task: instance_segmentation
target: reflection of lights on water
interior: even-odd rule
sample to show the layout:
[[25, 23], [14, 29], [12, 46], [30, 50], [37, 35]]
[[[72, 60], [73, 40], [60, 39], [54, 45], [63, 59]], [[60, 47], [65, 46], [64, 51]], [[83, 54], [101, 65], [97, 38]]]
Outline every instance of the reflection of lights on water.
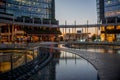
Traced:
[[71, 52], [59, 51], [61, 52], [60, 57], [62, 58], [67, 57], [72, 58], [77, 57], [75, 58], [80, 58], [80, 56], [70, 53]]
[[100, 52], [104, 53], [106, 51], [103, 49], [87, 49], [87, 51], [94, 52]]
[[[89, 48], [91, 49], [87, 49], [87, 51], [94, 52], [107, 53], [113, 53], [115, 51], [108, 49], [95, 49]], [[86, 49], [79, 49], [82, 51], [86, 51]], [[119, 52], [120, 54], [120, 51]]]

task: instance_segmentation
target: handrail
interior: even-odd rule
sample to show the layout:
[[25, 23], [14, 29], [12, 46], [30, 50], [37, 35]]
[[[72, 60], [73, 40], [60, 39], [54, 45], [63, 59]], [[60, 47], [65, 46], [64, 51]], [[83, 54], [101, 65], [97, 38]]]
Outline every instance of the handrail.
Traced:
[[[52, 57], [52, 53], [51, 55], [48, 51], [44, 52], [46, 51], [41, 52], [38, 54], [35, 53], [35, 51], [33, 51], [33, 55], [33, 60], [29, 61], [28, 60], [27, 56], [28, 54], [31, 55], [32, 55], [32, 54], [28, 53], [25, 53], [29, 50], [35, 50], [35, 49], [39, 50], [39, 45], [38, 47], [30, 48], [28, 46], [28, 49], [23, 51], [24, 56], [19, 57], [19, 59], [18, 61], [14, 61], [16, 60], [13, 61], [13, 56], [11, 57], [10, 58], [11, 62], [18, 62], [22, 62], [20, 61], [19, 60], [21, 59], [26, 61], [23, 62], [25, 63], [17, 67], [14, 67], [13, 64], [13, 63], [12, 64], [12, 68], [13, 68], [15, 68], [10, 70], [10, 71], [0, 74], [0, 79], [4, 80], [8, 80], [9, 78], [22, 79], [27, 78], [31, 75], [35, 74], [35, 72], [42, 68], [49, 62]], [[43, 48], [42, 50], [44, 50]], [[37, 52], [39, 52], [38, 50]], [[12, 53], [11, 55], [13, 55]]]

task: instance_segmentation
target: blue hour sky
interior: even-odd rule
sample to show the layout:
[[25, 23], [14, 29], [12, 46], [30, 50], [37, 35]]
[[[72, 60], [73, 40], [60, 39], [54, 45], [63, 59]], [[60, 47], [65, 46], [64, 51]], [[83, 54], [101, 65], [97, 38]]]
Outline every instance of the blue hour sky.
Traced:
[[88, 19], [90, 25], [91, 24], [97, 23], [97, 17], [96, 4], [96, 0], [55, 0], [55, 8], [56, 12], [55, 10], [56, 15], [56, 19], [60, 21], [59, 22], [60, 25], [65, 24], [65, 20], [68, 22], [66, 23], [71, 25], [74, 24], [75, 19], [76, 20], [76, 24], [86, 24]]

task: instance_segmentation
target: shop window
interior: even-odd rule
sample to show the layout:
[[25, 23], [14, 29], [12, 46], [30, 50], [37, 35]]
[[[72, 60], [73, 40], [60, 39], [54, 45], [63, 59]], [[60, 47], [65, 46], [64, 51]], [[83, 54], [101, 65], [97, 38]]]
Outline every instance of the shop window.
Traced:
[[101, 31], [105, 31], [105, 27], [103, 25], [101, 28]]
[[114, 29], [114, 26], [107, 26], [106, 29], [110, 30]]
[[101, 34], [101, 35], [100, 38], [101, 36], [101, 41], [105, 41], [105, 34]]
[[107, 34], [107, 37], [106, 38], [108, 42], [113, 42], [115, 39], [115, 34]]
[[120, 28], [120, 26], [117, 26], [116, 29], [119, 30]]

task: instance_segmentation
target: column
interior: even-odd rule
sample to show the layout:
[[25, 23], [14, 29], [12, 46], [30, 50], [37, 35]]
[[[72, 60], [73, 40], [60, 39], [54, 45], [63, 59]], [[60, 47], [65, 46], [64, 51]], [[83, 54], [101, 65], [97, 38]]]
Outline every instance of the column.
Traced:
[[66, 29], [67, 21], [65, 21], [65, 34], [64, 32], [65, 39], [65, 41], [67, 37], [66, 36]]
[[76, 21], [74, 22], [75, 28], [75, 34], [76, 32]]
[[75, 32], [74, 38], [76, 41], [76, 21], [74, 21], [75, 30], [74, 34]]
[[70, 39], [70, 35], [71, 37], [70, 31], [70, 27], [69, 30], [69, 41]]
[[66, 33], [66, 29], [67, 21], [65, 21], [65, 35]]
[[13, 54], [11, 52], [10, 55], [10, 60], [11, 72], [11, 78], [13, 75], [13, 58], [12, 60], [13, 56], [12, 58]]
[[12, 41], [10, 39], [11, 34], [10, 31], [10, 25], [8, 25], [8, 42]]
[[63, 29], [63, 35], [64, 33], [64, 27]]
[[11, 39], [13, 43], [14, 41], [14, 16], [13, 18], [12, 26], [12, 30], [11, 34], [12, 32], [12, 36]]
[[[117, 31], [117, 26], [115, 25], [114, 27], [114, 31]], [[114, 41], [117, 41], [117, 36], [116, 38], [117, 34], [115, 34], [115, 38]]]
[[87, 34], [88, 32], [88, 19], [87, 21]]
[[12, 40], [14, 43], [14, 23], [12, 26]]

